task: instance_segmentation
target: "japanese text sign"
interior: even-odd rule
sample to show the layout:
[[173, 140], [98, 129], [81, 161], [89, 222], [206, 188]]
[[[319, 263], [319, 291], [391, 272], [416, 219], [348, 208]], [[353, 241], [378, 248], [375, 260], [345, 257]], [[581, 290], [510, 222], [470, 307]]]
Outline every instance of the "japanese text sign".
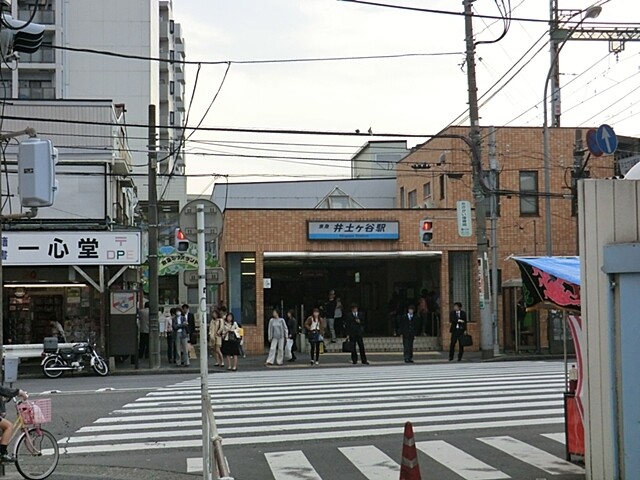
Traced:
[[141, 261], [141, 241], [139, 232], [106, 232], [98, 231], [68, 232], [64, 231], [40, 232], [26, 232], [4, 231], [2, 235], [2, 263], [7, 266], [74, 265], [139, 265]]
[[308, 240], [399, 240], [399, 222], [395, 221], [372, 221], [368, 222], [354, 221], [310, 221], [308, 224]]

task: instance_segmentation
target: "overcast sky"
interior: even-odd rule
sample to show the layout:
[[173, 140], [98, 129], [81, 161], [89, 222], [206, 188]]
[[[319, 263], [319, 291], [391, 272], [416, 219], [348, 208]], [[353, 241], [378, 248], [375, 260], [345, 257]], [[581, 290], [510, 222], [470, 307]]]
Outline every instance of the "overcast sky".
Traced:
[[[349, 176], [348, 163], [337, 161], [346, 159], [367, 139], [375, 139], [375, 132], [435, 134], [456, 120], [467, 108], [466, 70], [464, 65], [464, 17], [372, 7], [337, 0], [174, 0], [174, 19], [182, 25], [188, 61], [294, 59], [311, 57], [367, 56], [405, 53], [454, 53], [450, 55], [334, 62], [232, 65], [220, 94], [203, 123], [206, 126], [366, 132], [371, 126], [374, 136], [365, 138], [298, 136], [196, 132], [187, 146], [187, 174], [220, 174], [229, 176], [229, 181], [273, 180], [283, 178]], [[585, 126], [586, 128], [609, 122], [618, 134], [640, 136], [640, 43], [628, 43], [620, 55], [610, 54], [607, 42], [568, 42], [561, 54], [563, 126]], [[538, 43], [527, 57], [529, 58], [542, 47], [540, 53], [499, 93], [479, 109], [483, 125], [542, 126], [543, 83], [550, 64], [547, 44]], [[477, 49], [477, 77], [480, 96], [535, 44], [548, 27], [543, 23], [513, 21], [507, 35], [498, 44], [479, 45]], [[220, 84], [226, 66], [202, 66], [189, 123], [195, 125], [203, 115]], [[608, 0], [597, 22], [623, 22], [639, 18], [637, 0]], [[547, 0], [512, 0], [513, 17], [547, 19], [549, 15]], [[461, 11], [463, 2], [450, 0], [387, 0], [388, 4]], [[501, 21], [474, 19], [474, 27], [478, 40], [490, 40], [500, 36], [503, 26]], [[189, 179], [189, 192], [198, 194], [212, 189], [212, 177]], [[498, 15], [495, 3], [490, 0], [477, 0], [474, 4], [477, 14]], [[561, 0], [560, 8], [583, 9], [592, 4], [591, 0]], [[187, 104], [194, 87], [196, 66], [188, 66], [187, 73]], [[280, 157], [276, 159], [233, 157], [234, 154]]]

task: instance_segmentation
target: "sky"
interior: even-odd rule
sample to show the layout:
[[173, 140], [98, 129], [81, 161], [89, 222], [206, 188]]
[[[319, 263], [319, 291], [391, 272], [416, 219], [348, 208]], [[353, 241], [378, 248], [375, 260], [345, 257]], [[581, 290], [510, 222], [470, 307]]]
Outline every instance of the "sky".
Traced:
[[[376, 140], [375, 133], [434, 134], [452, 124], [467, 125], [467, 74], [464, 55], [464, 17], [376, 7], [337, 0], [174, 0], [174, 20], [182, 25], [188, 61], [233, 61], [411, 54], [437, 54], [383, 59], [265, 64], [231, 64], [219, 94], [201, 125], [215, 127], [355, 132], [372, 130], [373, 136], [351, 137], [242, 133], [196, 132], [186, 146], [187, 175], [205, 175], [188, 179], [188, 193], [207, 194], [216, 182], [260, 181], [349, 176], [349, 158], [365, 141]], [[608, 41], [568, 42], [561, 51], [562, 126], [591, 128], [607, 122], [621, 135], [640, 136], [640, 42], [628, 42], [620, 54], [609, 53]], [[541, 126], [544, 80], [550, 65], [547, 24], [513, 20], [505, 37], [497, 43], [476, 46], [477, 77], [481, 125]], [[227, 65], [202, 65], [189, 118], [189, 126], [199, 123], [222, 81]], [[584, 27], [607, 25], [640, 18], [637, 0], [601, 0], [602, 14]], [[512, 0], [512, 17], [549, 19], [549, 3], [544, 0]], [[461, 12], [463, 2], [447, 0], [382, 0], [390, 4]], [[503, 21], [474, 18], [475, 41], [491, 41], [503, 33]], [[492, 98], [481, 96], [516, 63], [513, 73], [526, 63], [520, 72]], [[493, 0], [476, 0], [473, 7], [478, 15], [500, 15]], [[193, 93], [197, 67], [191, 64], [186, 70], [186, 106]], [[560, 0], [560, 9], [586, 9], [595, 0]], [[408, 139], [411, 147], [422, 140]], [[517, 63], [529, 49], [524, 61]]]

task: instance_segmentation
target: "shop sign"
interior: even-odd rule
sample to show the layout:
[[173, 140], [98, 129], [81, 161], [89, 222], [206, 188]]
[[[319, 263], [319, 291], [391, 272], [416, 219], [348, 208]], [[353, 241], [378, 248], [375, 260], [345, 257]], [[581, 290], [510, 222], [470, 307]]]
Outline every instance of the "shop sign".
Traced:
[[399, 222], [395, 221], [374, 221], [370, 222], [352, 221], [308, 221], [308, 240], [399, 240]]
[[98, 231], [48, 232], [23, 232], [5, 231], [2, 235], [2, 261], [5, 266], [77, 265], [139, 265], [141, 261], [141, 245], [140, 232], [102, 232]]
[[472, 236], [472, 227], [471, 204], [469, 201], [458, 201], [456, 204], [457, 215], [457, 219], [458, 235], [462, 237], [468, 237]]
[[137, 297], [135, 292], [131, 291], [118, 291], [114, 292], [111, 292], [111, 306], [110, 313], [113, 315], [134, 315], [137, 311]]

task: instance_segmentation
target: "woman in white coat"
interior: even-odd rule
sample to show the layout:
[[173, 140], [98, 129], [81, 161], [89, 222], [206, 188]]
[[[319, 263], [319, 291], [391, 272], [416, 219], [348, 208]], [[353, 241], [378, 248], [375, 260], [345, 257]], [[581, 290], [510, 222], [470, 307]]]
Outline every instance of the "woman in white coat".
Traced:
[[278, 365], [283, 365], [285, 343], [288, 336], [288, 329], [285, 320], [280, 315], [278, 310], [274, 309], [272, 313], [272, 317], [269, 322], [268, 329], [268, 339], [271, 344], [270, 349], [266, 363], [267, 366], [272, 366], [274, 362]]

